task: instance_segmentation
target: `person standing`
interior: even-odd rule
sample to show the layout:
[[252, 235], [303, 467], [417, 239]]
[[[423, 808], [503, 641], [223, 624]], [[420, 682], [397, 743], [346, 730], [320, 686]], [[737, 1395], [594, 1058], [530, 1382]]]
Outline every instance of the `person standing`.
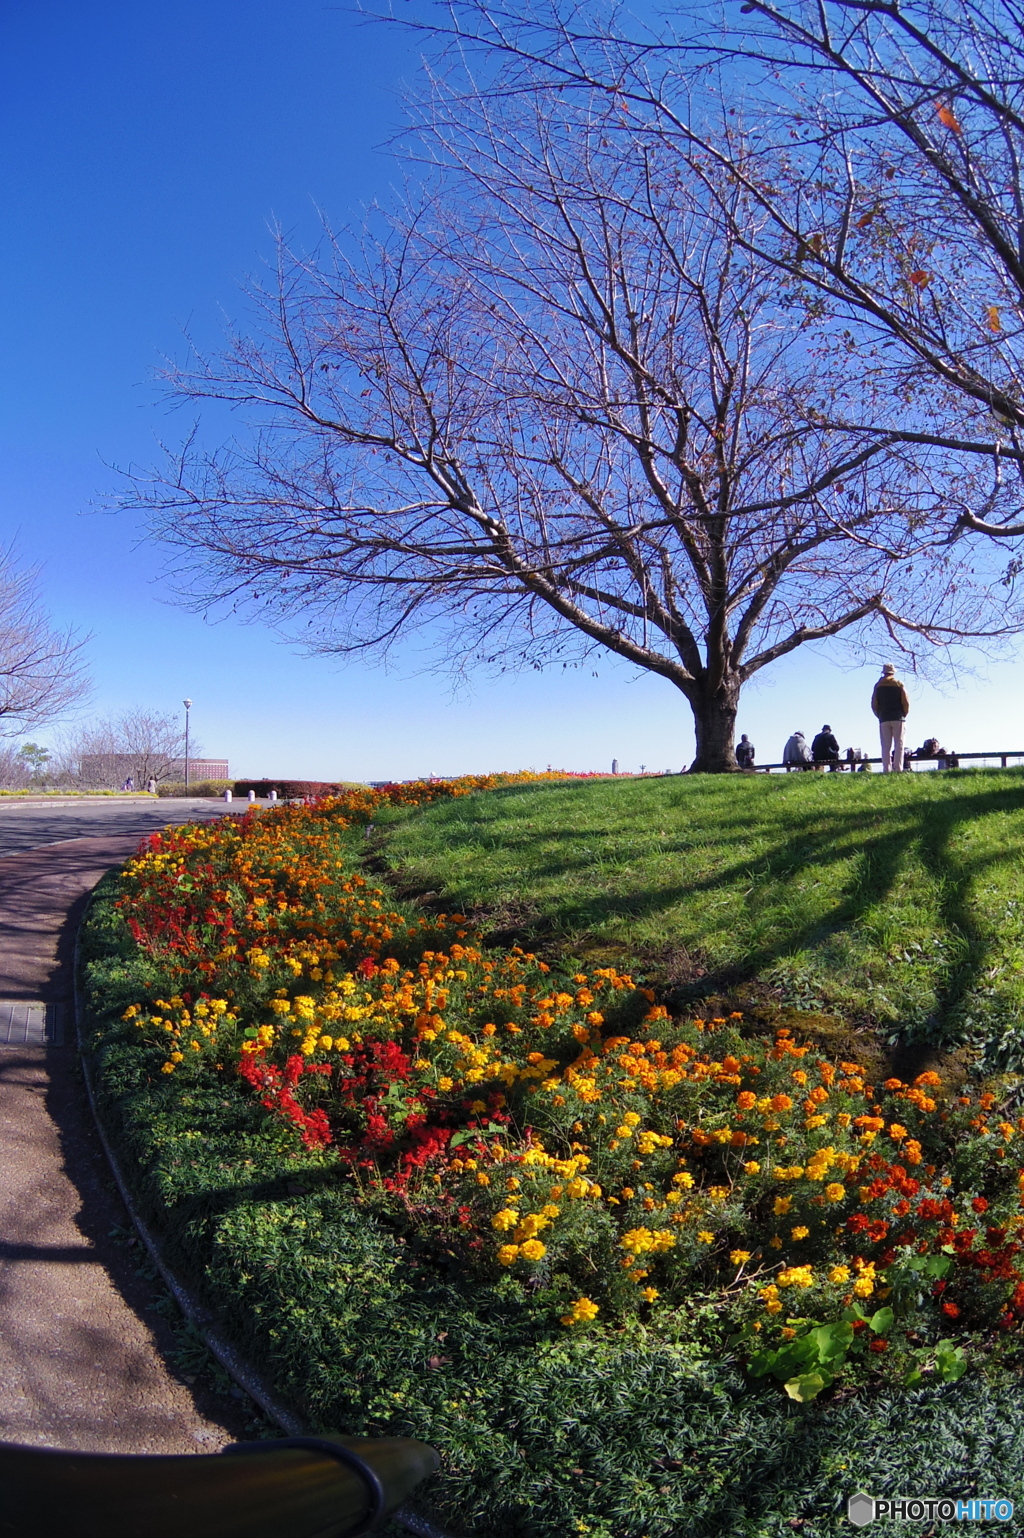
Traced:
[[745, 770], [754, 768], [755, 750], [754, 744], [749, 741], [748, 736], [744, 732], [741, 736], [740, 742], [736, 745], [735, 754], [737, 762], [740, 768]]
[[903, 743], [906, 717], [909, 711], [909, 703], [904, 684], [897, 678], [894, 665], [886, 662], [883, 666], [881, 676], [875, 684], [870, 705], [879, 723], [883, 773], [902, 772], [904, 765], [904, 748]]

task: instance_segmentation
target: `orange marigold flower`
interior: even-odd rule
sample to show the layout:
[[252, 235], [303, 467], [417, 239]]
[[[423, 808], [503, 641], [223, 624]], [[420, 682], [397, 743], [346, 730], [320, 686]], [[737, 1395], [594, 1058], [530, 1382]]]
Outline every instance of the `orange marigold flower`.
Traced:
[[772, 1097], [770, 1104], [771, 1109], [775, 1111], [784, 1111], [792, 1108], [794, 1102], [791, 1097], [783, 1093], [779, 1093]]
[[743, 1091], [737, 1098], [736, 1104], [738, 1110], [743, 1111], [751, 1109], [756, 1103], [756, 1095], [750, 1091]]

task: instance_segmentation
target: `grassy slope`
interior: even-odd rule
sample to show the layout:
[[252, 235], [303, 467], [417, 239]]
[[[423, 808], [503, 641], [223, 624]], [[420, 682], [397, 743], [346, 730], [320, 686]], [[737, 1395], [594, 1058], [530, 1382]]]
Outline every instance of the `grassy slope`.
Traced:
[[639, 956], [664, 975], [684, 981], [706, 968], [705, 986], [757, 976], [782, 985], [793, 1000], [822, 1001], [899, 1030], [939, 1035], [950, 1029], [997, 1040], [1009, 1029], [1003, 1061], [1016, 1066], [1016, 1031], [1024, 1020], [1024, 772], [982, 772], [963, 774], [671, 778], [515, 787], [408, 811], [393, 809], [380, 818], [383, 858], [407, 885], [436, 892], [448, 903], [480, 911], [579, 953]]

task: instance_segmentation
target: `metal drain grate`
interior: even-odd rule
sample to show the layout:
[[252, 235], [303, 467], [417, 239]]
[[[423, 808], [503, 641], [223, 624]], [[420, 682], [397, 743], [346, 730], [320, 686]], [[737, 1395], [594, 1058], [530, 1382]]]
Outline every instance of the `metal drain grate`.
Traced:
[[19, 1000], [0, 1000], [0, 1048], [8, 1047], [61, 1045], [63, 1040], [62, 1022], [63, 1008], [61, 1004]]

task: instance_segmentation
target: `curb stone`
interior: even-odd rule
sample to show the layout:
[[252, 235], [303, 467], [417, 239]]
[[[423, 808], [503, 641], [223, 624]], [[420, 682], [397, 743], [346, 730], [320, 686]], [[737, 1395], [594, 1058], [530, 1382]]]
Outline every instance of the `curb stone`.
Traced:
[[[243, 1357], [219, 1330], [211, 1314], [180, 1280], [166, 1263], [157, 1240], [139, 1211], [119, 1164], [99, 1114], [90, 1056], [83, 1043], [83, 1008], [79, 944], [82, 926], [92, 906], [92, 894], [76, 934], [73, 967], [73, 1003], [77, 1049], [91, 1113], [103, 1151], [126, 1211], [155, 1268], [174, 1299], [183, 1316], [191, 1323], [210, 1352], [234, 1381], [276, 1426], [290, 1437], [311, 1435], [310, 1430], [294, 1410], [278, 1399], [257, 1369]], [[404, 1506], [392, 1513], [390, 1519], [423, 1538], [452, 1538], [449, 1534], [423, 1515]]]

